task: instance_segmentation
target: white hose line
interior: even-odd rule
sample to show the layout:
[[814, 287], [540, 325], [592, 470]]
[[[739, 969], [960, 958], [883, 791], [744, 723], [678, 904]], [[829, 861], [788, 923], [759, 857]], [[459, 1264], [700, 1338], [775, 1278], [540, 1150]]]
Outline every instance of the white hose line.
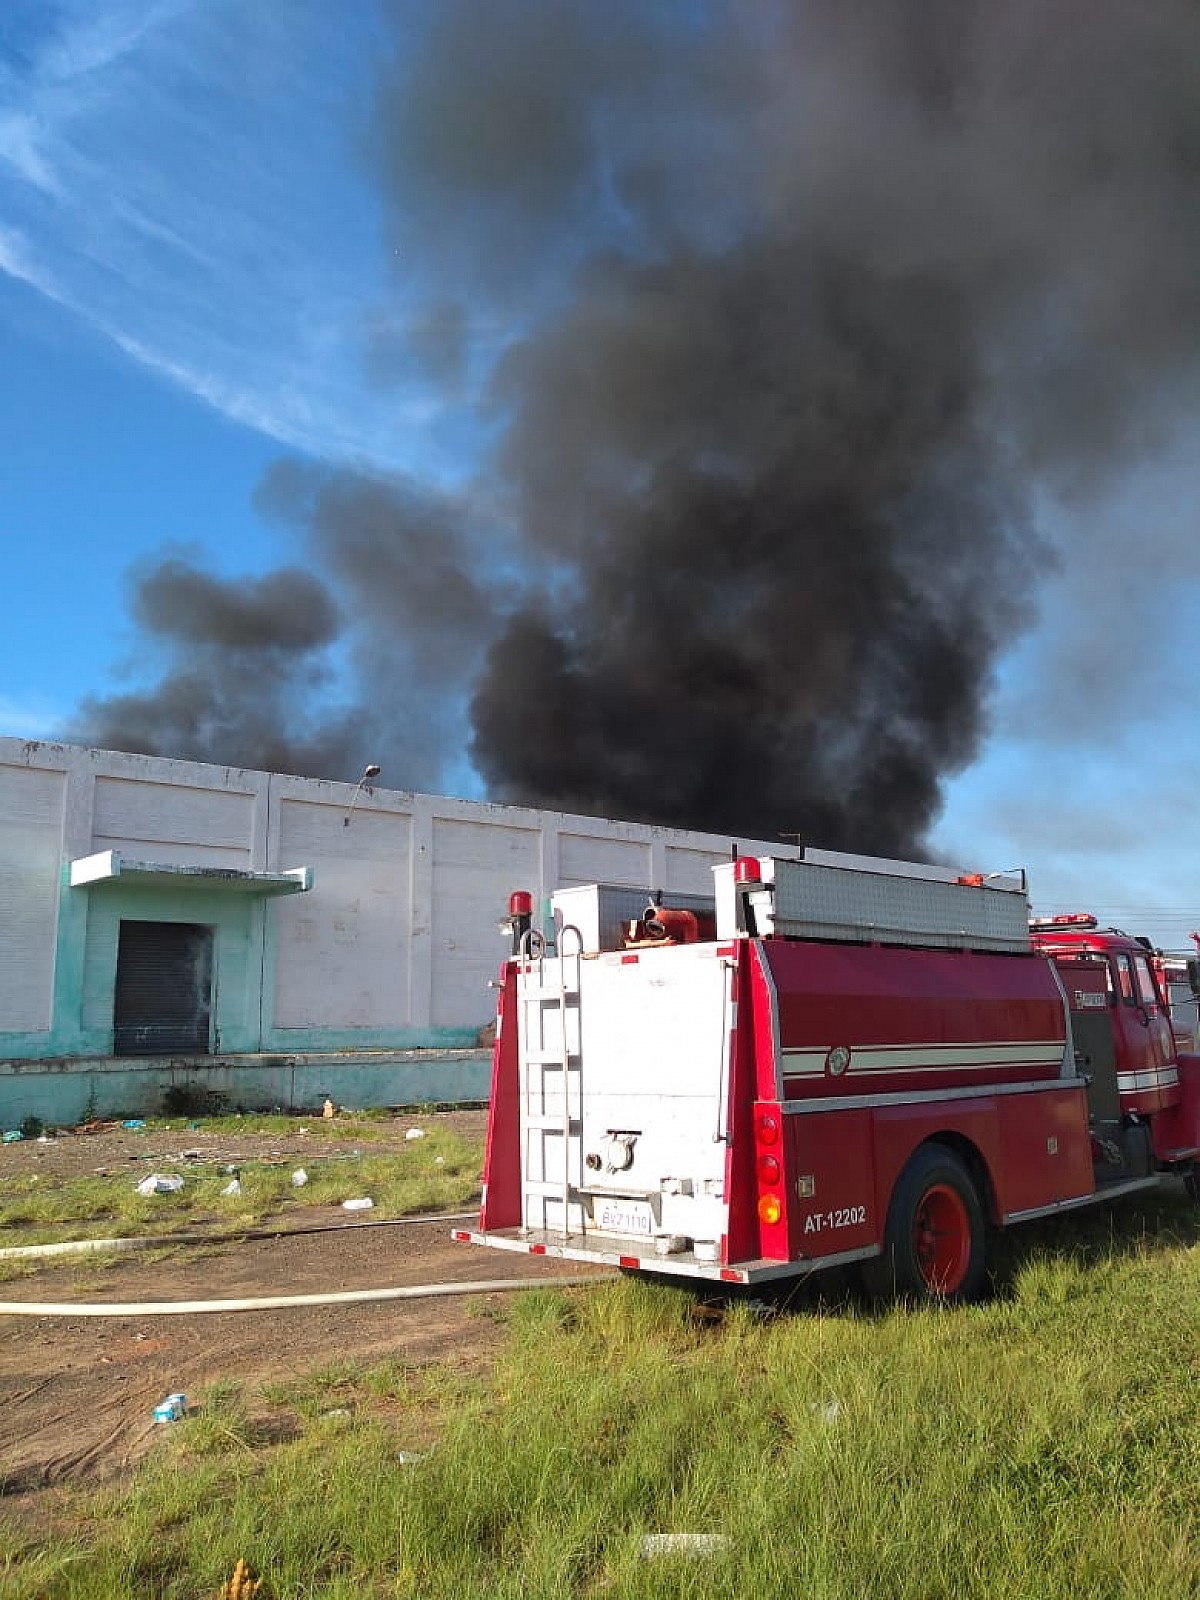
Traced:
[[130, 1251], [149, 1247], [154, 1242], [150, 1238], [132, 1237], [60, 1242], [0, 1249], [0, 1261], [13, 1259], [40, 1258], [83, 1253]]
[[538, 1288], [574, 1286], [601, 1281], [613, 1274], [592, 1272], [586, 1275], [438, 1283], [360, 1290], [207, 1301], [147, 1302], [122, 1304], [106, 1303], [0, 1302], [0, 1315], [26, 1316], [113, 1317], [187, 1315], [284, 1309], [467, 1294], [495, 1293]]
[[477, 1218], [478, 1209], [466, 1212], [426, 1214], [291, 1228], [236, 1230], [212, 1234], [188, 1233], [72, 1241], [0, 1248], [0, 1260], [53, 1257], [60, 1255], [101, 1252], [117, 1252], [178, 1246], [199, 1247], [252, 1240], [304, 1237], [320, 1233], [406, 1225], [432, 1224]]

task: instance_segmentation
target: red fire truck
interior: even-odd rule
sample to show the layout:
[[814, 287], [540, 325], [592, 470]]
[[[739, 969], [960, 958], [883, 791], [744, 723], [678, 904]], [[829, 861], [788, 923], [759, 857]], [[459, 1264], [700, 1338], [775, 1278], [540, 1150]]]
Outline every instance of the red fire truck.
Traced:
[[1024, 875], [965, 875], [923, 864], [806, 857], [741, 857], [716, 868], [713, 900], [655, 900], [606, 885], [572, 888], [551, 897], [553, 927], [535, 928], [531, 895], [512, 896], [513, 955], [502, 967], [480, 1226], [454, 1232], [462, 1242], [742, 1285], [858, 1262], [872, 1292], [965, 1300], [983, 1287], [986, 1231], [1150, 1186], [1176, 1172], [1194, 1188], [1200, 1149], [1200, 1056], [1178, 1052], [1145, 948], [1127, 936], [1073, 920], [1031, 929]]
[[1200, 1047], [1200, 933], [1191, 936], [1198, 948], [1195, 954], [1173, 952], [1151, 947], [1151, 960], [1159, 990], [1168, 1008], [1177, 1047], [1186, 1053], [1195, 1053]]

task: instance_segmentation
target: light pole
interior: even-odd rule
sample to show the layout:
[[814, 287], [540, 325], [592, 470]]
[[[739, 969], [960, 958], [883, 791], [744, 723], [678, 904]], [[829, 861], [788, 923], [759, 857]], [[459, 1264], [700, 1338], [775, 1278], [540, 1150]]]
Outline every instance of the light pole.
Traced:
[[370, 763], [365, 766], [362, 774], [355, 787], [349, 809], [343, 819], [343, 826], [348, 827], [359, 796], [363, 789], [373, 779], [379, 776], [381, 770], [378, 763]]

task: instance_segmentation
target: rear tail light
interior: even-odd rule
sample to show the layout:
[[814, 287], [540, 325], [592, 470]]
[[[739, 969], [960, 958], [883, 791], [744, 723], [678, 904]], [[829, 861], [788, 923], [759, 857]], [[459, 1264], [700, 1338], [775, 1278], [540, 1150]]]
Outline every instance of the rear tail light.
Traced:
[[778, 1185], [781, 1179], [782, 1173], [780, 1164], [777, 1158], [771, 1154], [762, 1154], [758, 1159], [757, 1168], [760, 1185], [769, 1186]]
[[785, 1164], [782, 1135], [782, 1116], [777, 1105], [759, 1105], [754, 1111], [755, 1155], [755, 1174], [757, 1191], [756, 1212], [760, 1227], [766, 1231], [759, 1242], [764, 1256], [777, 1256], [782, 1248], [786, 1250], [786, 1242], [781, 1236], [779, 1226], [782, 1222], [786, 1233]]

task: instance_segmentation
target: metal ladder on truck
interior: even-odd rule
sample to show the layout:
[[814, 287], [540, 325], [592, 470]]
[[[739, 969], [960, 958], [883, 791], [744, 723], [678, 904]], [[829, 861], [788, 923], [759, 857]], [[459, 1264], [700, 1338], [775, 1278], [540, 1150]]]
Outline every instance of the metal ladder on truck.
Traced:
[[580, 1192], [583, 1170], [580, 999], [583, 946], [579, 930], [567, 925], [559, 933], [557, 955], [547, 957], [544, 940], [535, 933], [526, 935], [527, 957], [517, 979], [522, 1161], [522, 1221], [526, 1234], [554, 1233], [563, 1239], [586, 1232], [586, 1215]]

